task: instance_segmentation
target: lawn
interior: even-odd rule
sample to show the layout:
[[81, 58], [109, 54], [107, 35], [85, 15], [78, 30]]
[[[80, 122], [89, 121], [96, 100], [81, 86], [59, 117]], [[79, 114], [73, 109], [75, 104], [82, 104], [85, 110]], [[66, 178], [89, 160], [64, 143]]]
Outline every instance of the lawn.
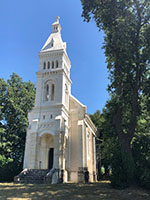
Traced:
[[24, 184], [2, 183], [0, 183], [0, 200], [56, 200], [85, 200], [137, 200], [150, 200], [150, 191], [146, 191], [141, 189], [133, 188], [122, 190], [117, 190], [113, 189], [110, 187], [110, 183], [107, 181], [101, 181], [101, 182], [90, 184], [66, 184], [50, 185], [46, 185]]

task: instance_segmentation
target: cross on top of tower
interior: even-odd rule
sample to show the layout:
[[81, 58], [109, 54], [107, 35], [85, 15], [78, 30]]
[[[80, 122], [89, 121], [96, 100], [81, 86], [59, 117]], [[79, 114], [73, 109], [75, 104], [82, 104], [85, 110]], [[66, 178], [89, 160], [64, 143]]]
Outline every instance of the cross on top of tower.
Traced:
[[60, 17], [58, 16], [56, 16], [56, 22], [60, 23], [59, 22]]

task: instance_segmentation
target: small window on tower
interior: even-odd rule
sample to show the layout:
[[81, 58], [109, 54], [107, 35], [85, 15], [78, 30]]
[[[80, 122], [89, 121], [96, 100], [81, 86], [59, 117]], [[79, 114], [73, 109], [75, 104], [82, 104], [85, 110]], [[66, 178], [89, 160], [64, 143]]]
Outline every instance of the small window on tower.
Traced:
[[46, 63], [44, 61], [43, 69], [46, 69]]
[[54, 45], [54, 40], [52, 38], [51, 43], [51, 47], [55, 46]]
[[46, 85], [46, 101], [50, 100], [49, 99], [49, 85]]
[[53, 102], [54, 98], [54, 94], [55, 90], [54, 92], [55, 88], [55, 85], [53, 83], [51, 86], [51, 99]]
[[50, 69], [50, 62], [48, 62], [48, 69]]
[[56, 68], [58, 68], [59, 64], [57, 59], [56, 62]]
[[54, 68], [54, 61], [52, 61], [52, 68]]

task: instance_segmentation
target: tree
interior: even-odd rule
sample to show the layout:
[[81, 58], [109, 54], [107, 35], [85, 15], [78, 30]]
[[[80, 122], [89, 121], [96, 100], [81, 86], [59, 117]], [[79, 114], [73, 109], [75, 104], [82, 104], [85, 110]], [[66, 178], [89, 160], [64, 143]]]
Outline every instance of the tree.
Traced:
[[[114, 125], [112, 122], [113, 115], [115, 114], [115, 97], [111, 96], [113, 97], [108, 101], [103, 109], [103, 112], [97, 111], [92, 115], [90, 115], [91, 118], [98, 130], [98, 139], [96, 144], [97, 156], [97, 165], [99, 170], [103, 165], [105, 169], [104, 179], [105, 178], [109, 178], [111, 180], [114, 187], [121, 188], [126, 187], [129, 180], [130, 182], [130, 177], [128, 177], [128, 172], [126, 169], [128, 162], [124, 164], [119, 146], [119, 142], [118, 135], [116, 134]], [[134, 160], [135, 164], [135, 170], [134, 175], [135, 173], [136, 184], [148, 189], [150, 188], [150, 176], [149, 172], [150, 166], [150, 113], [147, 108], [147, 98], [142, 96], [142, 106], [141, 104], [142, 112], [138, 118], [136, 130], [135, 134], [132, 140], [131, 146]], [[101, 172], [102, 171], [98, 170], [98, 180], [99, 179], [103, 178]], [[111, 170], [115, 172], [111, 175]], [[117, 178], [117, 183], [113, 180]], [[125, 160], [129, 157], [125, 157], [124, 160]], [[108, 171], [108, 167], [109, 167], [110, 171]], [[107, 171], [110, 173], [106, 173]], [[129, 166], [128, 167], [130, 170]]]
[[[0, 141], [2, 141], [2, 135], [4, 132], [5, 131], [5, 127], [3, 123], [3, 115], [4, 103], [6, 88], [6, 84], [4, 80], [2, 79], [0, 79]], [[0, 145], [2, 145], [1, 142]]]
[[83, 12], [82, 15], [85, 21], [89, 22], [92, 16], [96, 22], [97, 27], [105, 32], [104, 45], [105, 53], [107, 60], [107, 67], [109, 71], [109, 76], [111, 84], [108, 86], [108, 90], [111, 96], [115, 97], [114, 107], [115, 111], [112, 120], [119, 142], [119, 147], [121, 151], [121, 156], [122, 164], [125, 165], [125, 169], [128, 174], [127, 178], [131, 177], [130, 183], [128, 181], [127, 185], [131, 183], [134, 176], [134, 161], [131, 149], [131, 143], [136, 131], [138, 118], [142, 112], [141, 103], [141, 95], [149, 96], [150, 74], [150, 25], [150, 4], [149, 0], [81, 0], [83, 8]]
[[150, 167], [150, 113], [149, 106], [147, 103], [149, 99], [144, 96], [142, 96], [142, 102], [141, 106], [142, 108], [142, 112], [138, 119], [135, 136], [134, 137], [132, 141], [132, 150], [136, 168], [135, 170], [135, 174], [136, 182], [141, 186], [147, 189], [150, 189], [150, 175], [149, 171]]
[[0, 139], [1, 137], [0, 146], [0, 163], [1, 167], [0, 174], [0, 181], [6, 181], [13, 180], [13, 177], [19, 173], [22, 169], [24, 151], [25, 145], [26, 129], [28, 125], [28, 121], [27, 116], [28, 113], [32, 108], [34, 104], [35, 92], [34, 85], [29, 81], [24, 83], [21, 78], [17, 74], [13, 73], [13, 74], [7, 82], [1, 79], [0, 85], [0, 89], [2, 92], [0, 98], [1, 106], [0, 127], [1, 125]]

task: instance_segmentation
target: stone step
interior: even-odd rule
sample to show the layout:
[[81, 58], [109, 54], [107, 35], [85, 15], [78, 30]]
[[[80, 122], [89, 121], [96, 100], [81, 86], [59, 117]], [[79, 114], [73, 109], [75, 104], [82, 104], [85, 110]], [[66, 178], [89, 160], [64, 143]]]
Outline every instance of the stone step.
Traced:
[[50, 170], [36, 169], [24, 169], [18, 176], [14, 177], [14, 182], [17, 183], [44, 183], [44, 179], [46, 175], [49, 171]]

